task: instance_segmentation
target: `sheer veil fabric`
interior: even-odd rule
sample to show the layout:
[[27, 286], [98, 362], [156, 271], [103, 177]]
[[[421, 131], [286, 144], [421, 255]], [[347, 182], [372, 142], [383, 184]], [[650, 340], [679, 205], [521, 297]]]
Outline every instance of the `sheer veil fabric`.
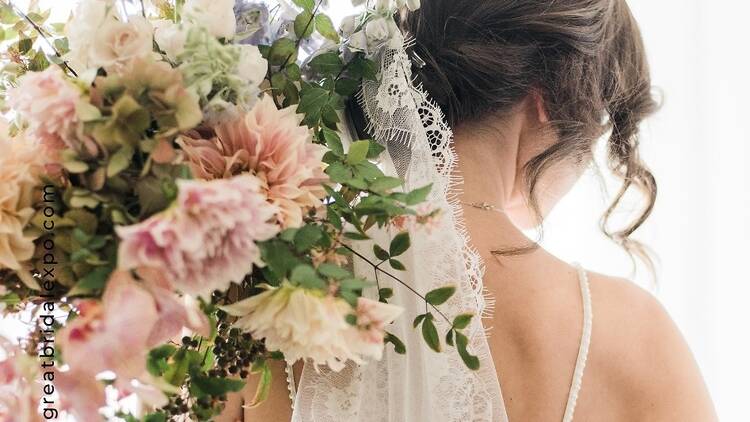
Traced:
[[[412, 328], [412, 319], [425, 311], [425, 302], [383, 272], [375, 273], [371, 265], [355, 257], [353, 262], [356, 274], [378, 281], [380, 287], [391, 287], [395, 293], [391, 302], [405, 308], [404, 315], [386, 329], [405, 342], [406, 355], [397, 355], [389, 344], [381, 361], [358, 366], [351, 364], [338, 374], [322, 367], [318, 373], [311, 365], [305, 365], [294, 403], [292, 422], [507, 422], [500, 389], [481, 317], [488, 307], [482, 284], [483, 267], [479, 256], [469, 245], [455, 191], [461, 181], [453, 172], [456, 160], [451, 144], [453, 135], [440, 110], [412, 80], [411, 62], [406, 52], [406, 42], [401, 41], [401, 48], [383, 48], [375, 58], [381, 65], [380, 81], [366, 81], [360, 93], [360, 102], [368, 118], [374, 139], [388, 149], [380, 164], [387, 175], [404, 177], [407, 191], [432, 184], [428, 205], [443, 210], [435, 228], [412, 228], [412, 246], [401, 259], [408, 271], [401, 272], [386, 266], [385, 270], [422, 294], [439, 287], [455, 285], [458, 293], [438, 309], [450, 318], [467, 312], [476, 315], [466, 332], [469, 337], [471, 352], [479, 357], [481, 365], [478, 371], [468, 370], [455, 349], [444, 344], [442, 354], [427, 348], [420, 331]], [[372, 229], [371, 237], [381, 246], [387, 246], [396, 232], [392, 229]], [[358, 252], [372, 261], [379, 262], [373, 255], [371, 246], [359, 241]], [[435, 314], [439, 332], [444, 335], [450, 325]], [[377, 293], [374, 287], [370, 293], [375, 298]]]

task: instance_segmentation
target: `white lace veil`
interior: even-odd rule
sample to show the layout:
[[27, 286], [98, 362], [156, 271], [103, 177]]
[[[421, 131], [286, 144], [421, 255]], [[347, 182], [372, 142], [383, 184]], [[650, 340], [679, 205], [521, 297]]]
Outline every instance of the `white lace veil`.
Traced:
[[[360, 100], [375, 140], [388, 148], [380, 164], [387, 175], [404, 177], [407, 191], [433, 183], [428, 202], [431, 207], [444, 210], [435, 228], [429, 232], [418, 228], [412, 232], [412, 246], [404, 256], [399, 258], [408, 269], [403, 273], [388, 267], [388, 271], [421, 293], [451, 284], [457, 286], [457, 293], [439, 309], [449, 317], [471, 312], [476, 315], [466, 333], [469, 337], [469, 350], [479, 357], [481, 365], [478, 371], [468, 370], [453, 347], [447, 347], [443, 341], [444, 351], [438, 354], [427, 347], [419, 331], [412, 327], [413, 317], [425, 312], [425, 302], [382, 273], [376, 274], [380, 287], [391, 287], [395, 294], [389, 301], [406, 309], [403, 315], [387, 329], [405, 342], [406, 355], [397, 355], [389, 344], [381, 361], [359, 366], [351, 364], [338, 373], [322, 369], [318, 374], [311, 364], [305, 366], [295, 400], [292, 422], [494, 422], [507, 420], [498, 381], [480, 316], [487, 308], [482, 285], [483, 267], [479, 256], [469, 245], [460, 207], [453, 189], [461, 182], [454, 172], [456, 160], [451, 144], [452, 134], [441, 111], [413, 81], [410, 61], [403, 41], [400, 48], [384, 48], [375, 58], [381, 67], [380, 81], [368, 81], [361, 87]], [[372, 266], [354, 257], [355, 272], [371, 280], [377, 280]], [[387, 247], [395, 231], [373, 229], [370, 234], [379, 245]], [[371, 243], [358, 242], [357, 251], [375, 262]], [[449, 328], [447, 322], [435, 318], [439, 332], [445, 334]]]

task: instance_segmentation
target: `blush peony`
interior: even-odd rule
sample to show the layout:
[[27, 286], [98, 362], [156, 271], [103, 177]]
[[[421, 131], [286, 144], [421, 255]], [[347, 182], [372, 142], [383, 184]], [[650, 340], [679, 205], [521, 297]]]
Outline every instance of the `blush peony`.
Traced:
[[66, 79], [62, 71], [56, 66], [52, 66], [41, 72], [28, 72], [19, 79], [18, 86], [8, 92], [8, 104], [28, 125], [28, 135], [49, 149], [58, 150], [63, 147], [74, 134], [76, 121], [76, 104], [80, 101], [81, 91], [74, 85]]
[[261, 191], [261, 182], [255, 177], [247, 174], [228, 179], [209, 181], [178, 181], [179, 195], [174, 205], [167, 210], [135, 225], [119, 227], [115, 229], [122, 241], [119, 247], [118, 266], [122, 269], [149, 268], [163, 272], [176, 289], [184, 293], [208, 298], [214, 290], [226, 290], [232, 282], [240, 282], [252, 269], [253, 265], [261, 265], [260, 252], [256, 242], [268, 240], [278, 233], [279, 227], [271, 222], [278, 209], [269, 204]]
[[326, 179], [321, 160], [325, 152], [324, 146], [312, 144], [310, 130], [300, 125], [300, 118], [291, 107], [279, 110], [269, 96], [264, 96], [246, 115], [215, 127], [216, 137], [204, 140], [196, 131], [182, 138], [180, 143], [197, 178], [209, 179], [225, 178], [245, 172], [251, 172], [264, 181], [269, 201], [279, 208], [278, 219], [284, 228], [301, 226], [304, 211], [320, 205], [320, 198], [325, 194], [321, 185]]

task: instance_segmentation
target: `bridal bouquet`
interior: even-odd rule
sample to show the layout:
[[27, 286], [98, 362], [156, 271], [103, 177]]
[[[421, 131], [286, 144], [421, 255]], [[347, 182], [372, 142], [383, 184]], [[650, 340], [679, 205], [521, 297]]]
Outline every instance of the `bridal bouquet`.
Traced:
[[[0, 305], [6, 321], [15, 318], [30, 324], [21, 342], [0, 341], [0, 421], [34, 421], [69, 413], [82, 422], [104, 419], [163, 421], [177, 417], [208, 421], [221, 412], [227, 393], [241, 390], [248, 375], [260, 377], [255, 402], [263, 401], [270, 388], [269, 360], [299, 361], [339, 372], [349, 360], [359, 365], [381, 357], [385, 342], [404, 354], [404, 344], [386, 330], [403, 310], [387, 302], [393, 291], [352, 273], [353, 244], [369, 240], [368, 229], [375, 226], [393, 231], [391, 244], [373, 246], [377, 268], [386, 265], [396, 274], [406, 268], [398, 259], [410, 246], [409, 230], [428, 229], [441, 213], [421, 205], [431, 186], [405, 192], [400, 179], [386, 176], [376, 162], [385, 147], [371, 140], [344, 141], [341, 122], [346, 102], [352, 100], [362, 81], [380, 77], [373, 57], [398, 29], [392, 16], [402, 7], [417, 8], [419, 1], [380, 1], [336, 30], [318, 1], [306, 0], [268, 4], [229, 0], [160, 0], [144, 1], [81, 0], [66, 24], [50, 24], [48, 11], [39, 10], [34, 1], [26, 12], [6, 0], [0, 0], [0, 32], [3, 36], [2, 106], [5, 117], [0, 126]], [[413, 292], [425, 300], [426, 313], [412, 316], [430, 348], [440, 352], [442, 343], [456, 345], [469, 368], [477, 365], [462, 333], [472, 315], [456, 315], [443, 341], [433, 320], [456, 289], [448, 286], [428, 292]], [[144, 415], [133, 416], [122, 403], [134, 394], [147, 409]]]

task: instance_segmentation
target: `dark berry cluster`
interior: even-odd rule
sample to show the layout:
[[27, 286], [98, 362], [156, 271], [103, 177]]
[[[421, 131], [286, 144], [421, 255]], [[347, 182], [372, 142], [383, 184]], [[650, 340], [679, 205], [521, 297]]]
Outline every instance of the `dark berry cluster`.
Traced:
[[227, 314], [222, 311], [218, 311], [217, 316], [220, 322], [218, 326], [218, 330], [213, 350], [215, 357], [215, 366], [208, 374], [215, 377], [238, 376], [244, 380], [249, 374], [249, 369], [256, 360], [264, 355], [266, 351], [262, 342], [255, 341], [249, 333], [241, 333], [239, 329], [230, 327], [230, 325], [227, 321]]

